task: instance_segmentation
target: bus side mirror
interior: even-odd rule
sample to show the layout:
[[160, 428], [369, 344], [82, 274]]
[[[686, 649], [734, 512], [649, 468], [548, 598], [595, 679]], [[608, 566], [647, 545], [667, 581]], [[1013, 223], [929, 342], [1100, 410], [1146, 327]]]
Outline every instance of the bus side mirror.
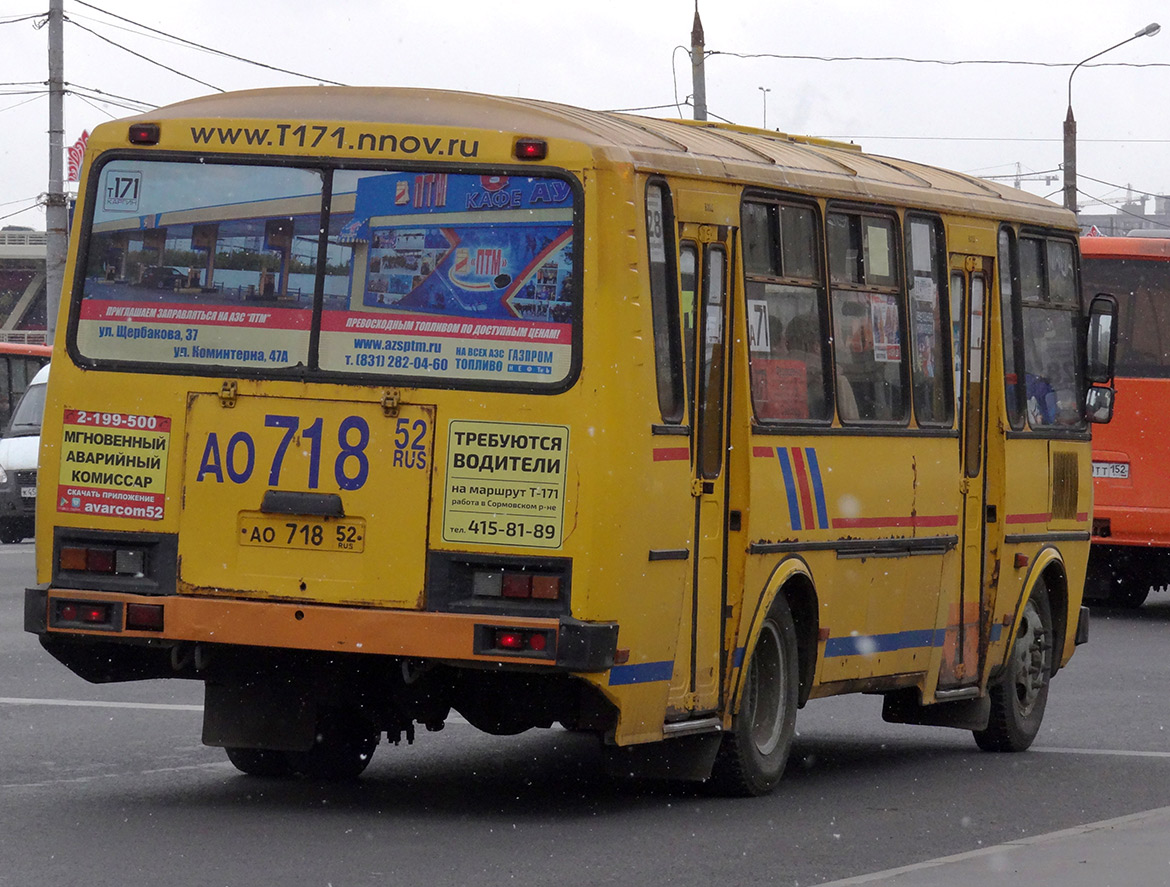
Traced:
[[1115, 393], [1113, 387], [1101, 386], [1093, 386], [1087, 390], [1085, 404], [1085, 415], [1089, 422], [1100, 424], [1110, 423], [1113, 414]]
[[1118, 306], [1115, 298], [1107, 294], [1099, 294], [1092, 299], [1089, 311], [1086, 351], [1086, 374], [1089, 382], [1107, 384], [1113, 379], [1118, 330], [1117, 317]]

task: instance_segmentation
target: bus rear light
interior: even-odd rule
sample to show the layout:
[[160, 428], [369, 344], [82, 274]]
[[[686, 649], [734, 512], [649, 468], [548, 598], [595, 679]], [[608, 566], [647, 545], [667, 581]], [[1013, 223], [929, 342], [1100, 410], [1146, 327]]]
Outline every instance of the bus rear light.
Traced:
[[518, 138], [515, 144], [514, 154], [517, 160], [542, 160], [546, 159], [548, 152], [548, 145], [546, 141], [541, 139], [527, 138]]
[[52, 621], [54, 625], [61, 625], [114, 628], [114, 617], [117, 612], [113, 604], [87, 601], [56, 600], [54, 608]]
[[524, 649], [524, 636], [522, 632], [510, 630], [498, 630], [495, 635], [495, 646], [503, 650], [509, 650], [516, 651]]
[[546, 601], [556, 601], [560, 599], [562, 579], [561, 575], [539, 574], [517, 571], [493, 571], [481, 570], [474, 573], [472, 582], [473, 596], [480, 597], [506, 598], [515, 600], [528, 599]]
[[557, 575], [533, 575], [531, 598], [542, 600], [558, 600], [560, 596], [561, 577]]
[[119, 549], [108, 547], [61, 546], [58, 562], [60, 571], [99, 573], [135, 576], [143, 574], [146, 566], [145, 552], [141, 549]]
[[126, 606], [126, 629], [141, 631], [163, 631], [163, 605], [135, 604], [131, 603]]
[[503, 576], [502, 585], [502, 595], [506, 598], [513, 598], [526, 599], [532, 597], [532, 577], [525, 573], [511, 573], [505, 572]]
[[556, 641], [556, 628], [515, 628], [484, 625], [476, 625], [474, 651], [478, 655], [518, 655], [530, 658], [549, 659], [555, 658]]

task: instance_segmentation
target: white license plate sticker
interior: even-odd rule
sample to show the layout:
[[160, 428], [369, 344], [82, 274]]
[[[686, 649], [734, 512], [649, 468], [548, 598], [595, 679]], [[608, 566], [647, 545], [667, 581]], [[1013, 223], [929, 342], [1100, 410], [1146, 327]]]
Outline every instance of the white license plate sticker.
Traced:
[[35, 499], [37, 494], [37, 486], [23, 486], [20, 490], [20, 494], [22, 498], [31, 498]]
[[1092, 462], [1092, 473], [1094, 478], [1128, 479], [1130, 467], [1129, 463], [1123, 462]]

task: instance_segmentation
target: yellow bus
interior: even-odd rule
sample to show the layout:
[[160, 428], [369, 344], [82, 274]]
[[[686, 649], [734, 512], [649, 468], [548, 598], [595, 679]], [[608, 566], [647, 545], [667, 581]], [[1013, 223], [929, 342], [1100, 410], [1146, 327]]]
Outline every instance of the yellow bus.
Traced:
[[1090, 416], [1109, 417], [1110, 300], [1081, 308], [1074, 216], [1042, 200], [958, 174], [860, 152], [855, 146], [725, 125], [651, 119], [512, 98], [414, 89], [292, 88], [195, 99], [96, 129], [89, 143], [43, 432], [35, 586], [26, 593], [26, 626], [57, 659], [91, 682], [170, 677], [205, 682], [203, 737], [247, 774], [355, 777], [379, 744], [441, 729], [453, 713], [492, 735], [558, 725], [598, 735], [615, 772], [705, 780], [732, 794], [766, 793], [783, 773], [799, 706], [846, 691], [884, 694], [887, 720], [968, 728], [983, 749], [1024, 750], [1038, 732], [1051, 678], [1088, 634], [1082, 593], [1091, 524]]

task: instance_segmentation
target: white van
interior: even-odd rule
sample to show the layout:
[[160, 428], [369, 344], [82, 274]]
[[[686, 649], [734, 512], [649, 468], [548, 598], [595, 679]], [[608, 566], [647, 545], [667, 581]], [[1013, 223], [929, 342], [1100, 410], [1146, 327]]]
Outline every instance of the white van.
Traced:
[[0, 440], [0, 542], [9, 543], [19, 542], [34, 534], [40, 436], [49, 368], [48, 364], [38, 371], [15, 408], [8, 426]]

